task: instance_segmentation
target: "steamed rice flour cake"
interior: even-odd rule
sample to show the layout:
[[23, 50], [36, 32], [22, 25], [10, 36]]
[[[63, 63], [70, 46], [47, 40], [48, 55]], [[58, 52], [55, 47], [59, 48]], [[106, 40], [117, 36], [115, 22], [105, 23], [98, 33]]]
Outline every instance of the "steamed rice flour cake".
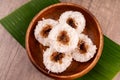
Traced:
[[56, 51], [62, 52], [66, 52], [74, 50], [77, 45], [78, 41], [78, 35], [76, 31], [67, 24], [61, 24], [63, 23], [56, 25], [57, 26], [53, 28], [50, 33], [48, 37], [51, 41], [51, 43], [54, 49], [56, 49]]
[[35, 35], [36, 40], [45, 46], [49, 46], [49, 41], [48, 37], [49, 33], [51, 30], [58, 22], [52, 19], [44, 19], [41, 21], [39, 21], [35, 29], [34, 35]]
[[81, 62], [85, 62], [89, 60], [95, 55], [96, 51], [96, 46], [94, 45], [93, 44], [90, 38], [87, 37], [89, 36], [82, 34], [80, 34], [79, 37], [79, 41], [76, 49], [72, 52], [72, 56], [74, 60]]
[[76, 30], [79, 34], [80, 33], [84, 30], [85, 26], [85, 21], [86, 23], [84, 16], [82, 15], [83, 14], [77, 11], [67, 11], [63, 13], [62, 13], [59, 19], [59, 22], [62, 23], [66, 23]]
[[48, 70], [49, 71], [56, 73], [60, 73], [66, 70], [71, 63], [72, 61], [72, 57], [70, 53], [61, 53], [51, 48], [49, 48], [44, 52], [43, 57], [43, 62], [45, 66]]

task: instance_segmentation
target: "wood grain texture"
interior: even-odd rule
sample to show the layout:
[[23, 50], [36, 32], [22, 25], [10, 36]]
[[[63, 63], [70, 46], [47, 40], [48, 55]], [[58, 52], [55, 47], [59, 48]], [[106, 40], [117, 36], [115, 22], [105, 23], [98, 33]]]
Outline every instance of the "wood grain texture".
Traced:
[[[53, 79], [49, 78], [41, 73], [35, 68], [34, 67], [30, 62], [26, 53], [25, 49], [15, 40], [14, 39], [2, 26], [1, 24], [0, 27], [0, 80], [51, 80]], [[120, 28], [119, 24], [120, 18], [120, 0], [60, 0], [63, 2], [70, 2], [74, 3], [79, 4], [88, 9], [94, 14], [100, 23], [100, 24], [105, 35], [106, 35], [114, 41], [119, 44], [120, 44]], [[25, 3], [29, 1], [30, 0], [0, 0], [0, 19], [2, 18], [13, 11], [20, 6]], [[120, 74], [118, 74], [118, 76], [113, 80], [120, 80]]]

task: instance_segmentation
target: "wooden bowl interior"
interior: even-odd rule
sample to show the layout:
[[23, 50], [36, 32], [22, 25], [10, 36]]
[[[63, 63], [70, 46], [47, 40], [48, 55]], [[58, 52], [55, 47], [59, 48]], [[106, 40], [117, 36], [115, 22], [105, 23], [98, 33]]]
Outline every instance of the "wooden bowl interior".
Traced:
[[[65, 5], [58, 5], [50, 7], [49, 7], [38, 14], [33, 20], [29, 27], [28, 33], [29, 32], [27, 37], [28, 39], [28, 45], [27, 43], [28, 47], [26, 48], [29, 48], [28, 52], [30, 59], [32, 59], [33, 64], [41, 71], [46, 74], [48, 74], [48, 70], [45, 67], [43, 63], [43, 49], [46, 49], [35, 39], [34, 34], [34, 30], [39, 20], [42, 20], [42, 18], [47, 18], [45, 19], [49, 18], [53, 19], [58, 20], [61, 14], [62, 13], [66, 11], [70, 11], [70, 10], [74, 11], [78, 11], [82, 13], [84, 16], [86, 20], [86, 26], [84, 32], [86, 34], [91, 38], [93, 42], [97, 47], [97, 52], [98, 52], [100, 44], [100, 33], [99, 31], [97, 22], [96, 22], [91, 14], [81, 7], [80, 7], [73, 5], [67, 5], [63, 4]], [[61, 73], [57, 74], [50, 72], [49, 75], [50, 76], [59, 78], [59, 76], [68, 76], [68, 77], [74, 74], [80, 73], [85, 70], [87, 71], [89, 71], [85, 69], [88, 68], [92, 63], [95, 59], [98, 53], [96, 53], [96, 54], [90, 61], [82, 63], [74, 61], [73, 59], [73, 61], [69, 67], [68, 66], [67, 70]]]

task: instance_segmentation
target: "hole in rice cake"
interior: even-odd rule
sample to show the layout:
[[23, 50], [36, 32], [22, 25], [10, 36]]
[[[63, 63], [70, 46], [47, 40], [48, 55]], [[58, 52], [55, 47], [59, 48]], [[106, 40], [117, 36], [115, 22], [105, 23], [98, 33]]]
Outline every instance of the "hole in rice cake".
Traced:
[[46, 25], [46, 27], [44, 27], [40, 33], [40, 35], [44, 38], [48, 37], [50, 30], [51, 32], [52, 26], [50, 25]]
[[68, 23], [71, 27], [76, 29], [77, 27], [75, 23], [74, 19], [70, 18], [68, 18], [66, 22], [67, 22], [67, 25]]
[[84, 41], [80, 40], [78, 43], [78, 49], [81, 54], [85, 54], [87, 51], [88, 47]]
[[55, 52], [53, 53], [52, 53], [51, 57], [51, 61], [58, 62], [61, 64], [62, 64], [62, 58], [64, 58], [65, 54], [63, 53]]
[[68, 36], [66, 31], [61, 31], [57, 37], [57, 40], [61, 43], [65, 45], [67, 45], [68, 44], [70, 39], [69, 36]]

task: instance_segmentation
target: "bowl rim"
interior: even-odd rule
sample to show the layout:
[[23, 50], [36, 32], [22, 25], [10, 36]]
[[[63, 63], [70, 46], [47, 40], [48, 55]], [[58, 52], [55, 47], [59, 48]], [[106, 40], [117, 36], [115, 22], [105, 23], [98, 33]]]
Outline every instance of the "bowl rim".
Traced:
[[29, 46], [29, 42], [28, 44], [29, 40], [29, 35], [31, 34], [29, 34], [31, 30], [33, 24], [37, 18], [40, 14], [44, 13], [44, 11], [49, 10], [51, 8], [53, 8], [57, 6], [72, 6], [80, 8], [86, 12], [93, 18], [97, 25], [98, 30], [100, 35], [100, 41], [99, 45], [100, 43], [96, 56], [90, 65], [86, 68], [84, 69], [86, 70], [84, 70], [79, 73], [80, 72], [71, 75], [65, 76], [58, 76], [55, 74], [49, 74], [50, 77], [59, 78], [64, 78], [62, 79], [69, 78], [75, 79], [74, 78], [80, 77], [86, 74], [91, 70], [92, 70], [92, 69], [97, 63], [100, 58], [100, 57], [102, 53], [104, 42], [102, 30], [100, 25], [98, 21], [94, 15], [87, 9], [86, 9], [80, 5], [79, 4], [64, 2], [61, 3], [57, 3], [49, 6], [38, 12], [38, 14], [34, 16], [34, 17], [30, 23], [27, 30], [25, 40], [25, 46], [28, 56], [30, 60], [36, 68], [43, 72], [45, 75], [48, 75], [48, 73], [40, 68], [32, 57]]

